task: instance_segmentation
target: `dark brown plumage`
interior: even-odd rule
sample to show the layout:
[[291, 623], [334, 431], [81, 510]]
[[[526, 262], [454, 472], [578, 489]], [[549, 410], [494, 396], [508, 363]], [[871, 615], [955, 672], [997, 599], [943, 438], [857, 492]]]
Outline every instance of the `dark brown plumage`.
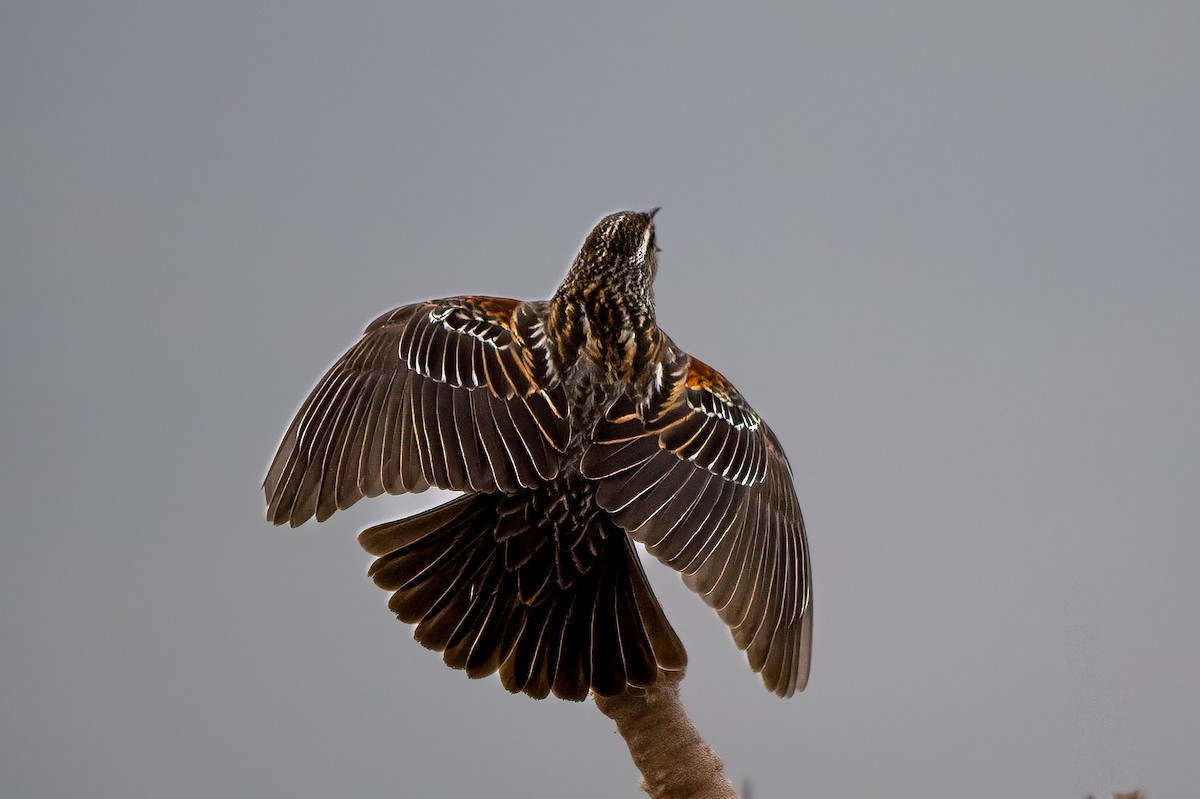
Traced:
[[378, 318], [317, 385], [290, 426], [264, 481], [269, 519], [276, 524], [321, 521], [365, 496], [420, 491], [433, 486], [467, 493], [419, 516], [371, 527], [359, 536], [364, 549], [378, 557], [369, 572], [378, 585], [393, 592], [390, 607], [424, 645], [444, 653], [445, 663], [478, 678], [498, 671], [508, 690], [580, 700], [592, 690], [605, 696], [650, 685], [661, 671], [684, 670], [687, 656], [647, 582], [632, 540], [669, 565], [719, 613], [769, 689], [786, 697], [806, 686], [811, 650], [811, 582], [805, 533], [786, 458], [774, 434], [722, 375], [678, 348], [655, 324], [653, 282], [657, 266], [653, 213], [624, 212], [608, 216], [591, 232], [557, 293], [545, 303], [466, 295], [405, 306]]

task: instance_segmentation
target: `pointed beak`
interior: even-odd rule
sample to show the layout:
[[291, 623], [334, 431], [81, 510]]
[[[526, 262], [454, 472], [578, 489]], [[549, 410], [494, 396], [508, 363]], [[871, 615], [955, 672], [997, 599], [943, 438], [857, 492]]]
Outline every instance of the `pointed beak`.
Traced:
[[646, 212], [650, 219], [653, 219], [654, 217], [661, 208], [662, 207], [656, 207]]

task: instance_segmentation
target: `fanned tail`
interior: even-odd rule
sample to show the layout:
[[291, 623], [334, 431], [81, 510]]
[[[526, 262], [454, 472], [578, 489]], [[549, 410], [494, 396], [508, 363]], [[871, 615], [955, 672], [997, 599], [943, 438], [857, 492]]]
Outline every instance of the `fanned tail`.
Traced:
[[584, 700], [590, 690], [605, 696], [648, 687], [662, 671], [682, 671], [686, 665], [686, 652], [651, 590], [631, 540], [601, 511], [565, 542], [556, 537], [553, 525], [533, 510], [534, 498], [529, 491], [515, 494], [468, 494], [417, 516], [379, 525], [362, 532], [358, 540], [368, 552], [379, 557], [368, 571], [378, 586], [394, 592], [388, 607], [403, 621], [417, 625], [413, 636], [428, 648], [443, 652], [445, 663], [477, 679], [498, 671], [506, 689], [543, 699], [550, 692], [563, 699]]

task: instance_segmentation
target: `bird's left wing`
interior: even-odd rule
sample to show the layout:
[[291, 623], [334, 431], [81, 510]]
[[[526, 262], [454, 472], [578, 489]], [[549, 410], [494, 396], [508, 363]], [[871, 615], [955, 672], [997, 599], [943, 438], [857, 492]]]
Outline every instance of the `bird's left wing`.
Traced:
[[367, 495], [421, 491], [431, 486], [462, 491], [516, 491], [556, 476], [569, 434], [565, 393], [554, 371], [543, 327], [543, 304], [491, 297], [461, 296], [404, 306], [380, 317], [368, 327], [362, 339], [333, 365], [305, 402], [286, 433], [264, 483], [270, 521], [297, 525], [314, 516], [320, 521]]
[[669, 360], [660, 367], [649, 400], [641, 404], [625, 397], [613, 404], [596, 428], [580, 467], [584, 476], [598, 481], [597, 501], [633, 538], [645, 544], [648, 551], [683, 574], [685, 583], [715, 608], [770, 690], [787, 697], [806, 685], [810, 663], [812, 618], [810, 569], [805, 531], [787, 460], [775, 435], [720, 373], [672, 347]]

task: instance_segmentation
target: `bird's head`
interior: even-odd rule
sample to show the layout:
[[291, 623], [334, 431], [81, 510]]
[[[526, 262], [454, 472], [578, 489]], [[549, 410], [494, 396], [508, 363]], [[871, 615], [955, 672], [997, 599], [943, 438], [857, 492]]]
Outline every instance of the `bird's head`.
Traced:
[[636, 314], [643, 314], [652, 320], [654, 309], [653, 283], [657, 268], [657, 251], [653, 218], [658, 209], [645, 212], [624, 211], [612, 214], [601, 220], [589, 234], [556, 296], [590, 305], [620, 305]]

